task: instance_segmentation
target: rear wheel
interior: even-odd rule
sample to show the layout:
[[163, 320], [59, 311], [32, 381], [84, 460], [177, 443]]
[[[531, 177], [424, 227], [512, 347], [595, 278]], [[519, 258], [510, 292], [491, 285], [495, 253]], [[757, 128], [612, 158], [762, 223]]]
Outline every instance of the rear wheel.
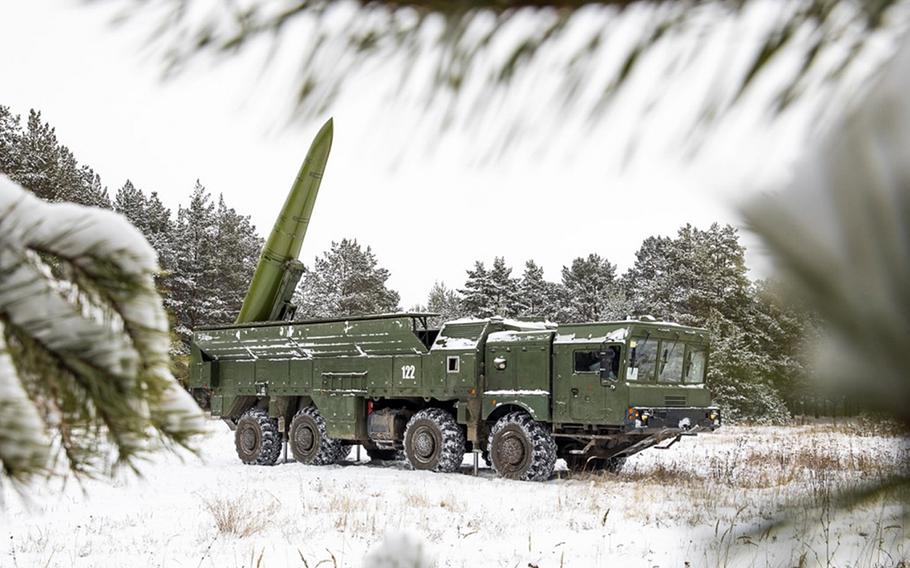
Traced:
[[265, 410], [260, 408], [252, 408], [242, 415], [238, 421], [235, 431], [235, 446], [238, 456], [243, 463], [253, 465], [275, 465], [281, 453], [281, 436], [278, 430], [277, 419], [270, 418]]
[[312, 465], [326, 465], [335, 463], [346, 456], [349, 447], [344, 445], [338, 440], [328, 437], [325, 422], [318, 410], [312, 405], [299, 410], [292, 420], [289, 432], [289, 445], [296, 462]]
[[451, 414], [441, 409], [432, 408], [419, 411], [409, 420], [405, 432], [404, 443], [407, 460], [414, 469], [427, 470], [439, 472], [453, 472], [458, 468], [464, 458], [465, 448], [465, 438], [464, 433]]
[[542, 481], [548, 479], [554, 470], [556, 458], [556, 445], [547, 428], [534, 420], [525, 412], [513, 412], [502, 417], [492, 428], [488, 440], [488, 446], [493, 468], [500, 476], [510, 479], [533, 481]]

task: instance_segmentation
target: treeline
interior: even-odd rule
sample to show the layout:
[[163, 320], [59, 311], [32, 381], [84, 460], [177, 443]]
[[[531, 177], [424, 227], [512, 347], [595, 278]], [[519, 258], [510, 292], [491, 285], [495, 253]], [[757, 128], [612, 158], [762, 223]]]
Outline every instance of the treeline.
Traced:
[[[650, 237], [642, 243], [632, 267], [621, 275], [614, 264], [596, 252], [574, 259], [561, 269], [559, 281], [546, 280], [542, 267], [532, 261], [526, 262], [520, 275], [500, 256], [489, 265], [479, 260], [466, 270], [465, 283], [454, 289], [439, 281], [430, 289], [426, 304], [413, 308], [441, 313], [436, 323], [465, 316], [487, 317], [493, 315], [564, 322], [608, 320], [643, 315], [709, 328], [714, 342], [708, 384], [729, 418], [768, 422], [783, 421], [813, 400], [801, 349], [816, 327], [810, 315], [783, 303], [772, 282], [749, 280], [745, 262], [745, 250], [734, 227], [714, 225], [705, 230], [686, 225], [673, 237]], [[58, 142], [54, 129], [33, 110], [25, 123], [0, 105], [0, 169], [47, 201], [68, 201], [108, 208], [122, 213], [141, 230], [159, 253], [162, 270], [158, 283], [167, 308], [173, 319], [175, 354], [186, 353], [190, 331], [200, 325], [234, 321], [264, 242], [246, 216], [238, 213], [219, 197], [216, 201], [198, 180], [176, 212], [165, 207], [155, 192], [146, 193], [127, 180], [112, 197], [96, 172], [78, 163], [69, 150]], [[400, 296], [388, 286], [389, 271], [381, 267], [373, 251], [350, 239], [342, 239], [307, 267], [297, 289], [298, 317], [331, 317], [400, 310]]]
[[173, 321], [175, 354], [187, 353], [191, 329], [200, 325], [230, 321], [234, 319], [257, 261], [262, 242], [248, 216], [240, 215], [220, 197], [216, 201], [199, 181], [189, 190], [186, 205], [181, 204], [175, 213], [163, 204], [155, 191], [146, 193], [128, 180], [111, 197], [108, 189], [92, 168], [77, 161], [71, 151], [58, 141], [54, 127], [41, 119], [41, 113], [31, 110], [25, 123], [7, 107], [0, 106], [0, 170], [47, 202], [67, 201], [114, 210], [126, 216], [144, 235], [158, 253], [162, 272], [156, 280], [165, 305]]

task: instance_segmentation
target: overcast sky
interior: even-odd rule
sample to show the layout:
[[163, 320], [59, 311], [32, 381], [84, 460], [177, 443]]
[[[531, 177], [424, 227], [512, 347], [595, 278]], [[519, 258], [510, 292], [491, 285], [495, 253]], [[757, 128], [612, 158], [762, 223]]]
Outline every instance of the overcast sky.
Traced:
[[[781, 121], [773, 128], [759, 128], [765, 119], [761, 105], [747, 106], [693, 161], [686, 161], [676, 126], [696, 111], [719, 61], [709, 58], [684, 81], [664, 85], [659, 76], [643, 77], [626, 98], [633, 108], [659, 89], [676, 89], [646, 121], [621, 105], [596, 127], [568, 126], [550, 135], [547, 125], [562, 118], [539, 110], [547, 104], [534, 93], [548, 86], [546, 69], [531, 76], [521, 99], [543, 114], [539, 129], [529, 124], [527, 144], [510, 150], [501, 160], [484, 156], [487, 132], [497, 130], [495, 113], [480, 127], [436, 132], [407, 96], [394, 103], [376, 93], [384, 77], [365, 76], [330, 109], [335, 121], [334, 145], [301, 259], [308, 263], [337, 239], [351, 236], [372, 247], [383, 266], [391, 271], [390, 285], [401, 293], [403, 308], [422, 301], [435, 279], [459, 288], [472, 261], [503, 254], [519, 275], [525, 260], [533, 258], [544, 266], [547, 279], [558, 280], [560, 268], [574, 257], [597, 251], [626, 270], [645, 236], [673, 234], [682, 224], [738, 223], [734, 205], [745, 195], [782, 186], [802, 148], [808, 120], [804, 115]], [[198, 65], [172, 81], [161, 82], [159, 61], [142, 51], [143, 42], [135, 27], [112, 28], [109, 11], [60, 0], [1, 3], [0, 12], [0, 103], [23, 115], [31, 108], [39, 109], [80, 161], [94, 167], [113, 195], [127, 178], [145, 191], [157, 191], [172, 209], [185, 200], [197, 177], [215, 195], [222, 193], [229, 205], [251, 216], [261, 234], [267, 234], [312, 137], [324, 118], [287, 124], [288, 82], [281, 77], [288, 66], [278, 65], [263, 77], [259, 59], [251, 56], [221, 66]], [[753, 48], [744, 30], [761, 29], [762, 11], [726, 31], [726, 38], [742, 36], [739, 46], [746, 54]], [[624, 165], [621, 157], [632, 135], [639, 141], [634, 159]], [[753, 267], [763, 265], [759, 251], [748, 256]]]

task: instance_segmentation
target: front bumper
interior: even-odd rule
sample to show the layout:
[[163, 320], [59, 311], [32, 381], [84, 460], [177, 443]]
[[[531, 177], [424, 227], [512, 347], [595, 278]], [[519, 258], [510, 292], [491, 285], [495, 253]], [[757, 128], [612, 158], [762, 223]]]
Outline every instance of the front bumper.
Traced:
[[624, 427], [624, 432], [649, 432], [673, 430], [684, 432], [691, 430], [714, 430], [720, 427], [721, 423], [720, 409], [716, 407], [630, 407], [627, 412]]

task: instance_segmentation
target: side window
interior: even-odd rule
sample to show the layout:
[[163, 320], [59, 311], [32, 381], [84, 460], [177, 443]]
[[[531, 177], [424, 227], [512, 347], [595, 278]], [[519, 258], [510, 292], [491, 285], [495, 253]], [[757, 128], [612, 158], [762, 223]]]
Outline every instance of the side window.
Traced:
[[460, 356], [447, 356], [447, 373], [458, 373], [460, 370]]
[[600, 359], [598, 351], [574, 351], [574, 373], [600, 372]]
[[661, 341], [661, 353], [659, 379], [662, 382], [678, 382], [682, 379], [685, 347], [684, 343], [677, 341]]
[[706, 349], [702, 346], [689, 345], [684, 377], [684, 383], [689, 383], [696, 384], [704, 382], [705, 369], [706, 363]]
[[646, 338], [644, 339], [633, 340], [630, 344], [629, 364], [627, 372], [627, 380], [634, 381], [653, 380], [657, 357], [658, 343], [656, 340]]
[[601, 360], [601, 379], [618, 380], [620, 367], [621, 355], [620, 346], [609, 346], [604, 350], [599, 353]]

